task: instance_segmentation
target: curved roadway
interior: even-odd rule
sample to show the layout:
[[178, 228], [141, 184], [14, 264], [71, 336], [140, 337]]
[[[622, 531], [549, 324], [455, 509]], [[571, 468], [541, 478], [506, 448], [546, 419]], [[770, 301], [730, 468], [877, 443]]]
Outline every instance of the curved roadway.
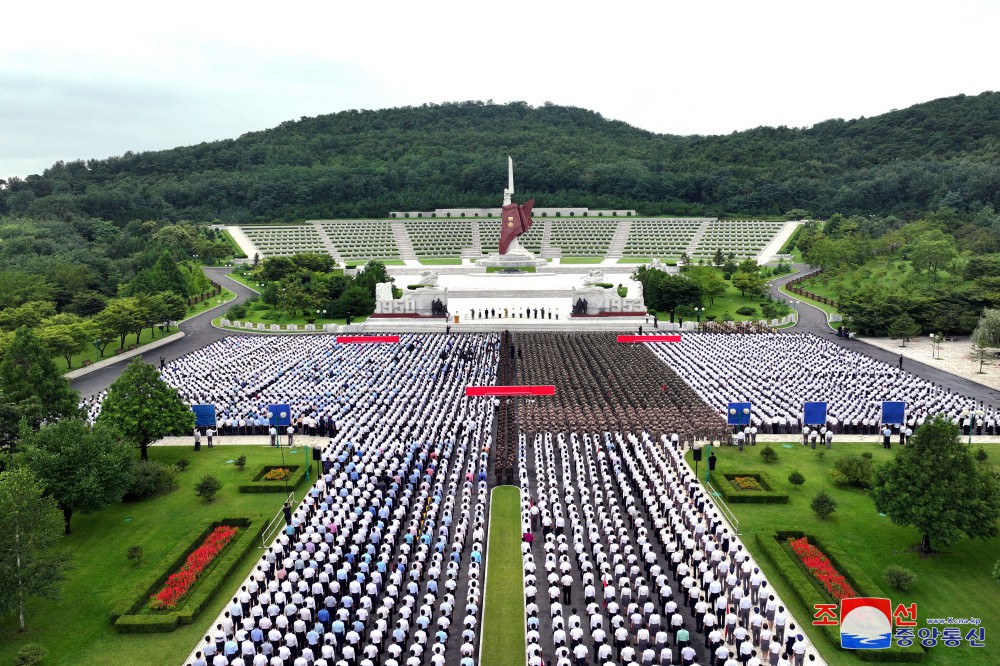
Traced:
[[[185, 355], [232, 333], [213, 327], [210, 322], [231, 305], [248, 300], [255, 292], [226, 276], [230, 269], [225, 267], [205, 267], [205, 272], [211, 279], [236, 293], [237, 299], [208, 311], [179, 324], [186, 336], [176, 341], [140, 354], [144, 361], [156, 365], [162, 355], [168, 360]], [[862, 353], [891, 365], [898, 363], [898, 354], [868, 344], [859, 339], [849, 340], [837, 337], [828, 324], [825, 311], [802, 301], [798, 301], [793, 305], [798, 313], [798, 323], [789, 329], [794, 332], [810, 333], [839, 345]], [[904, 368], [910, 373], [989, 405], [1000, 405], [1000, 392], [911, 359], [905, 359]], [[121, 373], [126, 363], [119, 362], [73, 380], [71, 386], [85, 396], [94, 394], [106, 389]], [[770, 288], [772, 296], [778, 299], [789, 298], [777, 288], [811, 269], [803, 263], [793, 266], [798, 272], [772, 280]]]
[[[232, 269], [225, 267], [204, 267], [204, 271], [209, 278], [238, 295], [236, 299], [220, 306], [206, 311], [181, 323], [178, 328], [185, 333], [184, 337], [165, 345], [144, 352], [139, 356], [147, 363], [158, 365], [160, 357], [165, 357], [168, 361], [187, 354], [229, 335], [229, 332], [212, 326], [211, 321], [222, 314], [227, 308], [234, 304], [244, 302], [256, 293], [252, 290], [225, 276]], [[79, 377], [71, 381], [72, 388], [78, 390], [82, 396], [92, 395], [104, 390], [121, 374], [127, 364], [124, 360]]]
[[[846, 348], [852, 349], [890, 365], [897, 365], [899, 354], [868, 344], [860, 339], [849, 339], [839, 338], [827, 322], [827, 314], [822, 310], [804, 301], [798, 300], [792, 305], [798, 313], [798, 322], [795, 326], [785, 329], [793, 332], [810, 333]], [[995, 405], [1000, 404], [1000, 392], [991, 388], [906, 357], [903, 368], [909, 373], [972, 398], [985, 404]], [[780, 299], [796, 298], [779, 292], [779, 287], [800, 276], [817, 271], [804, 264], [795, 264], [796, 273], [771, 280], [770, 292], [773, 298]]]

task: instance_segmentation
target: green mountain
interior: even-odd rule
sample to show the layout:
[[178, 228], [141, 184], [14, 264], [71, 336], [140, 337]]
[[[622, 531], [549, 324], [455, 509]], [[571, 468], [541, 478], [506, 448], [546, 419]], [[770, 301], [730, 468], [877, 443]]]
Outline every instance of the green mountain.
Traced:
[[519, 196], [536, 198], [540, 206], [629, 207], [646, 214], [721, 214], [772, 215], [803, 208], [814, 214], [891, 214], [911, 218], [944, 205], [963, 211], [1000, 206], [1000, 93], [940, 99], [871, 118], [826, 121], [809, 128], [763, 127], [721, 136], [679, 136], [650, 133], [583, 109], [550, 105], [461, 103], [367, 111], [349, 111], [293, 121], [234, 139], [84, 162], [57, 163], [38, 177], [12, 178], [0, 193], [0, 213], [45, 217], [98, 217], [121, 224], [133, 219], [250, 221], [386, 215], [389, 210], [422, 210], [445, 207], [497, 205], [505, 179], [507, 154], [514, 156]]

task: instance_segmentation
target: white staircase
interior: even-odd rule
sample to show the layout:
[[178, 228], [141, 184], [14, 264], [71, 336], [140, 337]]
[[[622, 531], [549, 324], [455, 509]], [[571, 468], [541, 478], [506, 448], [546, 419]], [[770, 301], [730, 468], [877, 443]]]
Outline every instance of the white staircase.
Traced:
[[632, 223], [631, 219], [624, 219], [620, 221], [610, 244], [606, 255], [608, 259], [620, 259], [623, 255], [624, 250], [630, 233], [632, 228]]
[[412, 243], [406, 230], [403, 222], [394, 220], [391, 224], [392, 233], [402, 260], [418, 260], [417, 256], [414, 251]]
[[333, 243], [329, 236], [325, 231], [320, 223], [317, 222], [312, 224], [316, 231], [326, 252], [336, 261], [338, 266], [344, 266], [346, 262]]

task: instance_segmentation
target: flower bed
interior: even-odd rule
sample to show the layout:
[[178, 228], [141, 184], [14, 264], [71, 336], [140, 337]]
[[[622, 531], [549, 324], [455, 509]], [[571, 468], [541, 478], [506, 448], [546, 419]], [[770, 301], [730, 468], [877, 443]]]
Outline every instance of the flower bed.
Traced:
[[859, 596], [846, 579], [834, 566], [823, 552], [808, 542], [808, 538], [804, 537], [789, 539], [788, 544], [806, 568], [823, 586], [835, 601], [839, 601], [845, 598]]
[[282, 481], [288, 478], [292, 475], [292, 471], [290, 469], [282, 467], [277, 467], [265, 473], [261, 479], [265, 481]]
[[[250, 481], [239, 486], [239, 493], [271, 493], [286, 492], [297, 487], [302, 482], [306, 475], [307, 465], [300, 465], [286, 464], [282, 465], [269, 465], [261, 467]], [[288, 474], [284, 476], [278, 470], [285, 470]]]
[[766, 490], [754, 476], [734, 476], [730, 480], [737, 489], [744, 491], [761, 491]]
[[190, 590], [199, 576], [216, 558], [221, 552], [233, 539], [238, 531], [236, 527], [223, 525], [215, 528], [198, 548], [191, 552], [181, 569], [169, 576], [162, 590], [152, 596], [151, 606], [158, 610], [175, 608], [177, 604]]
[[717, 471], [710, 473], [711, 483], [727, 503], [788, 503], [788, 495], [774, 490], [775, 485], [763, 470], [721, 474]]

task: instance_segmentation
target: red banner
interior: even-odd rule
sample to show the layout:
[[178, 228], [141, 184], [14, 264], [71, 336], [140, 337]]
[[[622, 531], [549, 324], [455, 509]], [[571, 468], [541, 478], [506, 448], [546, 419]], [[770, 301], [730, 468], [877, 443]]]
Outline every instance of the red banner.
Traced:
[[617, 338], [617, 342], [622, 343], [635, 343], [658, 342], [681, 342], [681, 335], [619, 335]]
[[514, 386], [466, 386], [466, 396], [521, 396], [532, 395], [536, 396], [555, 395], [555, 385], [518, 385]]
[[399, 335], [394, 335], [376, 336], [372, 335], [368, 336], [360, 335], [341, 335], [336, 338], [337, 342], [342, 344], [363, 343], [399, 343]]

